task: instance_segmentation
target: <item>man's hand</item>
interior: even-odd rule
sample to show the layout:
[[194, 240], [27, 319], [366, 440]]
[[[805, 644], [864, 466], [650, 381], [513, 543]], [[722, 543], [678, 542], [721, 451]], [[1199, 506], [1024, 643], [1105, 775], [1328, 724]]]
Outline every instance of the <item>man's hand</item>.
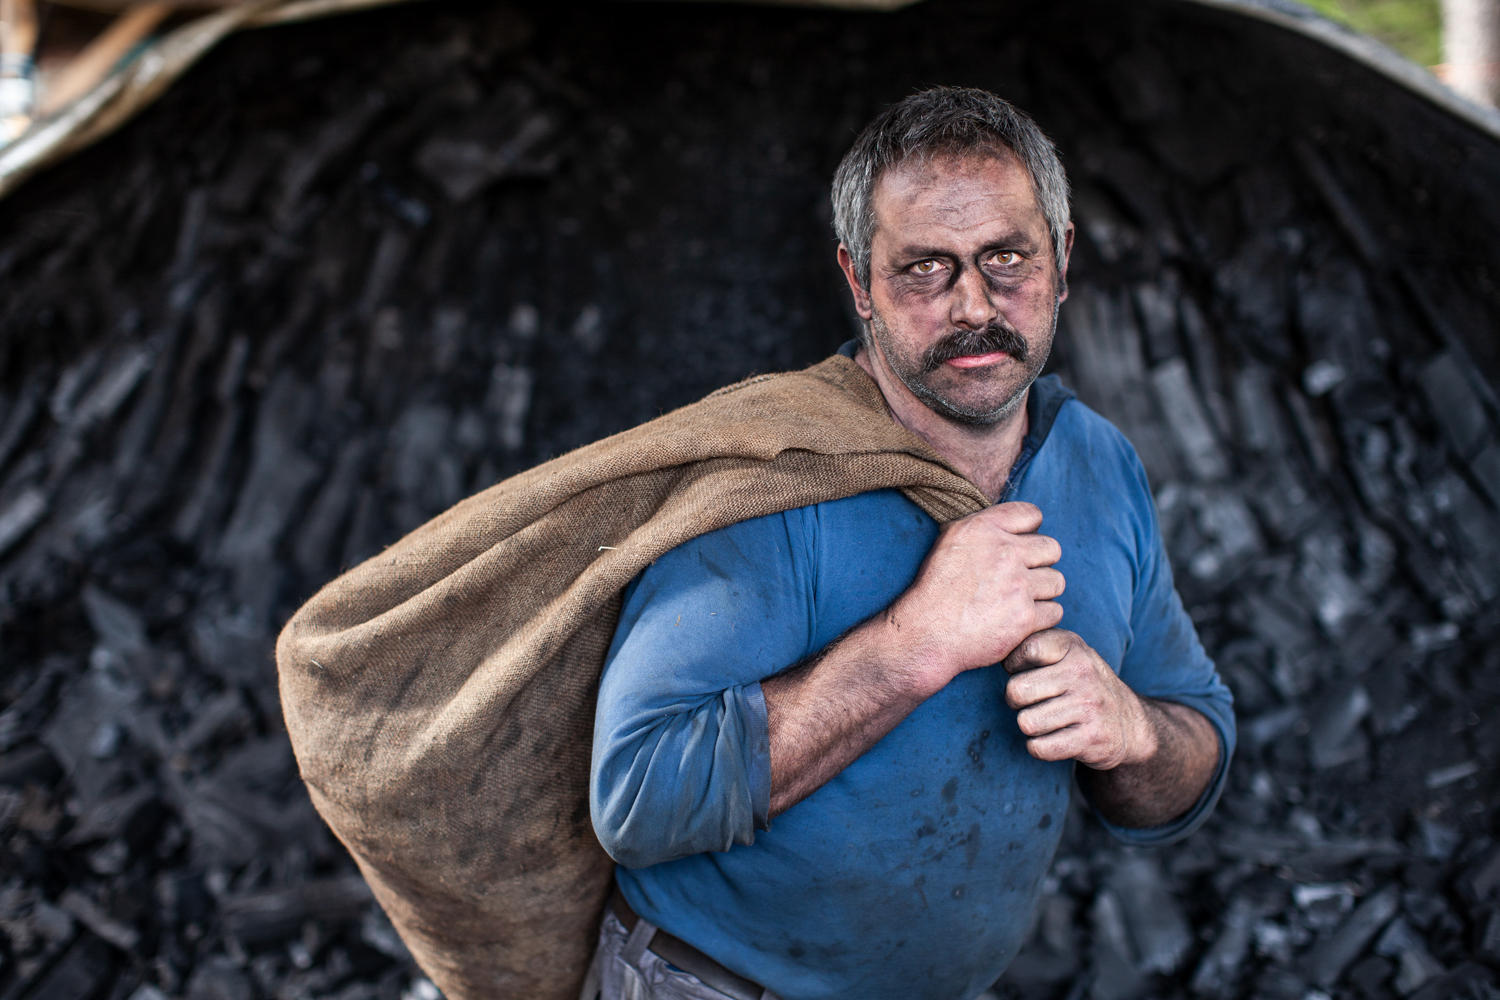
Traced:
[[942, 685], [961, 672], [999, 662], [1030, 634], [1055, 626], [1062, 618], [1062, 608], [1056, 601], [1066, 587], [1062, 573], [1052, 568], [1062, 554], [1056, 540], [1037, 532], [1043, 522], [1040, 510], [1030, 503], [1012, 502], [994, 506], [945, 525], [910, 587], [888, 610], [885, 623], [895, 630], [897, 644], [909, 650], [916, 659], [930, 665]]
[[1061, 618], [1062, 574], [1051, 567], [1061, 555], [1057, 541], [1037, 533], [1043, 516], [1034, 505], [1019, 502], [996, 505], [945, 526], [909, 588], [883, 613], [860, 625], [814, 660], [763, 681], [771, 759], [771, 815], [777, 815], [828, 781], [961, 671], [995, 664], [1031, 633], [1054, 626]]
[[1218, 735], [1203, 714], [1183, 705], [1141, 697], [1134, 693], [1096, 652], [1072, 631], [1052, 629], [1029, 636], [1003, 662], [1009, 674], [1006, 702], [1018, 712], [1017, 720], [1032, 755], [1043, 760], [1074, 759], [1086, 766], [1077, 773], [1080, 786], [1098, 811], [1113, 823], [1136, 828], [1158, 827], [1184, 814], [1198, 800], [1214, 774], [1220, 751]]
[[1094, 769], [1105, 770], [1150, 759], [1156, 751], [1156, 734], [1143, 702], [1118, 676], [1104, 660], [1075, 633], [1055, 628], [1035, 633], [1020, 643], [1002, 662], [1011, 676], [1006, 688], [1006, 702], [1018, 712], [1017, 723], [1027, 738], [1027, 749], [1037, 759], [1051, 761], [1074, 759]]

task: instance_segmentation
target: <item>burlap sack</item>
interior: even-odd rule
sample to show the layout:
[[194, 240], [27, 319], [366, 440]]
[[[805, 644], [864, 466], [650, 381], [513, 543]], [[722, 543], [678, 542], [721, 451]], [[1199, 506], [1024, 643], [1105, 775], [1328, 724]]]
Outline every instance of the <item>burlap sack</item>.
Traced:
[[898, 487], [933, 516], [944, 521], [983, 508], [985, 497], [891, 419], [877, 387], [854, 362], [838, 356], [802, 372], [757, 378], [499, 483], [459, 504], [323, 588], [294, 616], [278, 640], [277, 655], [283, 711], [302, 775], [320, 814], [350, 851], [418, 963], [449, 998], [576, 998], [612, 873], [592, 831], [586, 797], [595, 691], [624, 586], [653, 559], [689, 538], [745, 519], [884, 487]]

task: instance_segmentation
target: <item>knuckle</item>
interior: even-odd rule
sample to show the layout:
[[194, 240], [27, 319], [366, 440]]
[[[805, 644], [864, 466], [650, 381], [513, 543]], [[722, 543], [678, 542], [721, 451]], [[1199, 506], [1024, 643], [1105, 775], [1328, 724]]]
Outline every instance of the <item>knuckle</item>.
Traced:
[[1010, 531], [1018, 533], [1028, 533], [1035, 530], [1040, 525], [1042, 517], [1040, 510], [1033, 504], [1023, 501], [1011, 501], [997, 506], [995, 520]]
[[1091, 750], [1092, 754], [1099, 763], [1099, 767], [1112, 768], [1119, 765], [1120, 756], [1114, 747], [1099, 739]]

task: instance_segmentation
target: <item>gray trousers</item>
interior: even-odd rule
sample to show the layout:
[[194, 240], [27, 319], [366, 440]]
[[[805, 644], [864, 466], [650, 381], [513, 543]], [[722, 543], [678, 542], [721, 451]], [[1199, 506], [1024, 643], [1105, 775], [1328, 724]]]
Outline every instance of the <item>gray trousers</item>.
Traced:
[[[657, 928], [643, 917], [629, 933], [613, 912], [606, 911], [600, 931], [598, 946], [579, 1000], [727, 1000], [725, 994], [707, 985], [696, 977], [673, 966], [646, 948]], [[760, 1000], [779, 1000], [767, 989]]]

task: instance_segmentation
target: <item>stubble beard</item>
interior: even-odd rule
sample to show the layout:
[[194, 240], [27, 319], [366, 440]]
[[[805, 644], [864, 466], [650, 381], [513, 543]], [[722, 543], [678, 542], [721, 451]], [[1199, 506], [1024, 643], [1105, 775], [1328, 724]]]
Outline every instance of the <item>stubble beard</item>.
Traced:
[[[989, 426], [1006, 420], [1025, 399], [1027, 391], [1045, 366], [1055, 334], [1060, 302], [1055, 301], [1048, 335], [1035, 352], [1015, 328], [995, 322], [980, 330], [956, 330], [929, 348], [912, 364], [895, 352], [889, 328], [878, 311], [873, 313], [865, 331], [867, 342], [873, 339], [894, 375], [915, 397], [941, 417], [965, 426]], [[948, 397], [929, 384], [929, 379], [948, 359], [1004, 351], [1023, 368], [1023, 377], [1014, 390], [996, 406], [981, 408], [965, 405]]]

